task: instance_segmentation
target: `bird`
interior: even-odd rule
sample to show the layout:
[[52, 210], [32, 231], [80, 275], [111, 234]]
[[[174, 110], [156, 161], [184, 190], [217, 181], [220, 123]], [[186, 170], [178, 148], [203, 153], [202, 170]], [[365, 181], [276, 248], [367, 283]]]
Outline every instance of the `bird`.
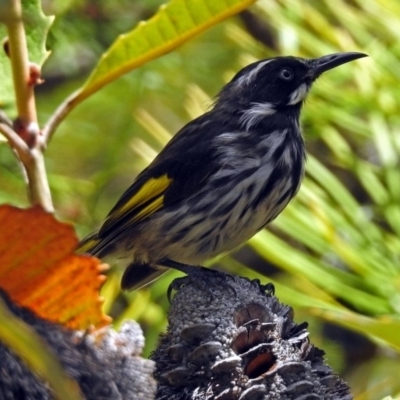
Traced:
[[312, 59], [289, 56], [281, 56], [257, 61], [243, 68], [219, 92], [211, 109], [190, 122], [177, 132], [153, 161], [135, 179], [108, 214], [99, 230], [81, 241], [77, 252], [90, 254], [124, 269], [120, 285], [123, 290], [135, 290], [153, 281], [171, 267], [196, 278], [204, 268], [200, 266], [207, 260], [236, 249], [277, 217], [299, 190], [304, 173], [306, 158], [305, 144], [300, 124], [300, 116], [302, 107], [313, 84], [324, 72], [368, 55], [357, 52], [341, 52]]

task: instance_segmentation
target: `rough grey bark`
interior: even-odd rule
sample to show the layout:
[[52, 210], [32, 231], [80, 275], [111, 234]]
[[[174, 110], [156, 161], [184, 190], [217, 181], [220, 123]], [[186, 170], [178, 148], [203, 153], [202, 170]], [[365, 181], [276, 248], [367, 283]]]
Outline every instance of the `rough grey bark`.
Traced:
[[204, 400], [208, 399], [221, 400], [352, 400], [349, 388], [332, 370], [323, 360], [324, 352], [313, 346], [308, 339], [307, 323], [297, 324], [293, 321], [293, 310], [288, 306], [282, 305], [272, 294], [268, 286], [261, 286], [259, 282], [237, 277], [206, 286], [193, 284], [189, 279], [178, 291], [172, 302], [169, 318], [169, 326], [152, 358], [156, 363], [156, 378], [158, 382], [157, 400]]
[[[66, 329], [61, 326], [42, 319], [29, 310], [15, 305], [4, 292], [0, 291], [0, 295], [12, 312], [31, 326], [44, 340], [57, 356], [68, 374], [77, 381], [86, 399], [91, 400], [153, 400], [156, 389], [156, 383], [152, 376], [154, 366], [153, 362], [140, 357], [144, 342], [142, 331], [136, 322], [130, 321], [124, 324], [118, 333], [109, 328], [102, 336], [85, 335], [79, 332]], [[48, 386], [38, 377], [11, 351], [0, 342], [0, 400], [49, 400], [54, 398]]]

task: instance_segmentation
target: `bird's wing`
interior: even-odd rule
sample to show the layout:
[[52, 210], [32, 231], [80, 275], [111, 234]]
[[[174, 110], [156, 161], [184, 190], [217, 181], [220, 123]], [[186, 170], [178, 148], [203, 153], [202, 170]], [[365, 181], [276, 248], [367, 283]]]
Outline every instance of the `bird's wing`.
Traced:
[[114, 238], [139, 223], [143, 221], [161, 209], [171, 206], [199, 191], [206, 180], [214, 169], [214, 153], [210, 145], [210, 132], [204, 124], [199, 127], [199, 121], [194, 120], [184, 128], [187, 134], [182, 136], [182, 131], [167, 145], [159, 156], [137, 178], [119, 200], [107, 217], [98, 234], [98, 239]]
[[85, 238], [79, 245], [78, 251], [82, 253], [86, 252], [98, 255], [103, 257], [102, 251], [117, 237], [127, 230], [134, 227], [138, 223], [154, 213], [163, 206], [165, 192], [171, 184], [172, 180], [166, 173], [159, 176], [149, 177], [146, 169], [134, 182], [128, 190], [123, 195], [107, 216], [102, 226], [98, 232]]
[[104, 222], [99, 232], [99, 237], [106, 236], [112, 232], [122, 229], [127, 226], [131, 226], [145, 219], [161, 208], [163, 204], [165, 192], [172, 182], [172, 178], [165, 174], [155, 177], [151, 177], [144, 179], [148, 173], [143, 176], [139, 176], [130, 187], [122, 196], [110, 212]]

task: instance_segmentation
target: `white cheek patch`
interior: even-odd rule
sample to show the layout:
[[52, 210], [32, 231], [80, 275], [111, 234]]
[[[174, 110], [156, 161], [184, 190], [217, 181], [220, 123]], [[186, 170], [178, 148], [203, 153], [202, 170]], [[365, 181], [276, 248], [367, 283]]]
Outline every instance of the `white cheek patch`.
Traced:
[[298, 87], [295, 91], [293, 91], [289, 97], [289, 102], [286, 104], [291, 105], [292, 105], [296, 104], [305, 99], [309, 89], [309, 86], [305, 83], [304, 83]]

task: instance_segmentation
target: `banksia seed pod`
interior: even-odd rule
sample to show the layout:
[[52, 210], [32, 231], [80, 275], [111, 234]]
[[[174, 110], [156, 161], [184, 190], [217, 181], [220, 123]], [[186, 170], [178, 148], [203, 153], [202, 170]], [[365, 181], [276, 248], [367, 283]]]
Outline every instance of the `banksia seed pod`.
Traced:
[[162, 338], [159, 347], [151, 357], [156, 363], [156, 377], [158, 384], [156, 399], [161, 400], [202, 399], [229, 400], [352, 400], [349, 388], [323, 361], [324, 352], [313, 346], [308, 339], [307, 323], [297, 324], [293, 321], [293, 310], [288, 306], [282, 305], [266, 286], [262, 286], [259, 282], [237, 277], [227, 277], [223, 284], [214, 282], [206, 286], [192, 283], [188, 277], [187, 284], [180, 287], [171, 305], [168, 331]]

